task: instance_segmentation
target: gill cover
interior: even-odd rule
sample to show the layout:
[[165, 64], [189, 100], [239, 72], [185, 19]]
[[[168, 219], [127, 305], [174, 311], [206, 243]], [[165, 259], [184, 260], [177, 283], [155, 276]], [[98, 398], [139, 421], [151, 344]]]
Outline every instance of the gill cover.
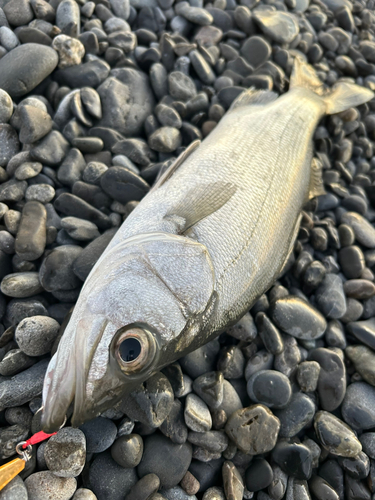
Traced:
[[[214, 271], [211, 259], [205, 246], [186, 237], [164, 233], [150, 233], [135, 236], [117, 244], [109, 252], [105, 252], [88, 277], [80, 295], [70, 321], [60, 342], [58, 350], [47, 371], [43, 395], [45, 409], [43, 419], [44, 428], [50, 430], [60, 425], [69, 406], [74, 397], [74, 412], [72, 421], [76, 426], [115, 405], [124, 394], [128, 393], [168, 361], [163, 355], [172, 341], [183, 335], [186, 325], [205, 311], [214, 292]], [[125, 370], [116, 350], [119, 337], [128, 327], [141, 328], [155, 347], [151, 361], [144, 356], [146, 369], [141, 365], [138, 370]]]

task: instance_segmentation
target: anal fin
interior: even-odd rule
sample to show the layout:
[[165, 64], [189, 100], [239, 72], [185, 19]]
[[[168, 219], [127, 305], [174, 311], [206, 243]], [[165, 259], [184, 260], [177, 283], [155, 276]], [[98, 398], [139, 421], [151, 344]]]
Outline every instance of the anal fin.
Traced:
[[313, 158], [311, 165], [311, 173], [309, 189], [308, 198], [309, 199], [325, 194], [326, 194], [324, 187], [322, 175], [322, 164], [317, 158]]
[[184, 233], [200, 221], [217, 211], [227, 203], [235, 193], [237, 189], [235, 185], [231, 183], [220, 182], [216, 182], [211, 184], [203, 184], [189, 190], [184, 198], [178, 205], [171, 208], [163, 218], [175, 222], [178, 228], [180, 234]]

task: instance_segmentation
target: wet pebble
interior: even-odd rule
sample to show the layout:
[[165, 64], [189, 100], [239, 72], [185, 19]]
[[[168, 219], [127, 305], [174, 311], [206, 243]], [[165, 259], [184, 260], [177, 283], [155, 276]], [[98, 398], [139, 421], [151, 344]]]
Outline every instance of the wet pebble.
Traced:
[[342, 215], [341, 222], [351, 226], [355, 234], [356, 240], [364, 246], [368, 248], [375, 248], [375, 230], [371, 224], [362, 216], [360, 214], [353, 212], [348, 212]]
[[328, 273], [316, 291], [315, 298], [317, 306], [323, 313], [327, 317], [336, 319], [340, 318], [345, 314], [347, 306], [346, 305], [346, 299], [342, 281], [338, 275]]
[[290, 438], [295, 436], [303, 429], [309, 426], [313, 419], [316, 410], [315, 405], [313, 400], [305, 394], [301, 393], [293, 393], [287, 406], [281, 410], [275, 410], [275, 414], [280, 422], [280, 428], [279, 437]]
[[280, 422], [268, 408], [262, 405], [258, 404], [249, 407], [237, 410], [230, 416], [226, 425], [225, 430], [230, 439], [234, 441], [238, 448], [244, 452], [255, 455], [264, 453], [273, 449], [275, 445], [280, 427]]
[[10, 274], [4, 277], [1, 282], [1, 292], [10, 297], [23, 298], [32, 296], [43, 291], [43, 287], [41, 285], [39, 281], [39, 274], [36, 272], [28, 272], [24, 273], [16, 273]]
[[314, 361], [304, 361], [298, 366], [297, 375], [297, 380], [303, 392], [312, 392], [316, 390], [318, 382], [320, 370], [320, 366], [318, 362]]
[[289, 442], [281, 439], [276, 445], [272, 452], [272, 457], [275, 463], [280, 466], [281, 469], [290, 476], [297, 479], [305, 480], [310, 478], [312, 473], [312, 456], [310, 450], [304, 444]]
[[290, 399], [292, 392], [289, 380], [284, 374], [274, 370], [261, 370], [253, 374], [249, 379], [247, 383], [247, 391], [251, 400], [265, 405], [270, 408], [280, 409], [286, 406]]
[[85, 436], [86, 442], [86, 449], [87, 453], [101, 453], [108, 449], [115, 441], [117, 433], [116, 425], [109, 419], [101, 417], [98, 417], [83, 424], [80, 429]]
[[210, 412], [207, 406], [201, 398], [194, 394], [188, 394], [186, 398], [184, 414], [185, 422], [188, 428], [194, 431], [199, 432], [204, 432], [210, 430], [212, 425], [212, 421]]
[[270, 307], [270, 315], [275, 324], [283, 331], [297, 338], [309, 340], [319, 338], [324, 334], [326, 327], [326, 322], [323, 316], [313, 307], [307, 302], [298, 297], [290, 296], [276, 300]]
[[253, 460], [246, 472], [245, 478], [246, 486], [249, 491], [257, 491], [262, 490], [266, 488], [272, 483], [274, 476], [273, 471], [269, 463], [263, 458]]
[[326, 411], [320, 411], [315, 415], [314, 422], [314, 428], [321, 445], [332, 454], [344, 457], [356, 457], [361, 452], [362, 448], [361, 444], [354, 433], [349, 426], [332, 414]]

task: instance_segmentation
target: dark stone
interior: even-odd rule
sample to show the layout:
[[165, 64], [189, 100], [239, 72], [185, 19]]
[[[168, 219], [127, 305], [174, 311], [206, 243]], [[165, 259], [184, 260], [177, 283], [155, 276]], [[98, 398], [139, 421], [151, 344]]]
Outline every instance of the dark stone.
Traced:
[[312, 456], [310, 450], [305, 445], [297, 443], [290, 443], [286, 441], [279, 441], [276, 445], [272, 452], [272, 458], [288, 475], [298, 479], [310, 479], [312, 472]]
[[320, 442], [326, 450], [335, 455], [352, 458], [357, 456], [361, 451], [362, 447], [361, 444], [350, 427], [332, 414], [326, 411], [320, 411], [315, 415], [314, 424], [315, 431]]
[[111, 220], [102, 212], [81, 199], [79, 197], [69, 193], [64, 193], [57, 197], [54, 203], [54, 208], [68, 216], [76, 216], [90, 221], [96, 224], [101, 229], [107, 229], [111, 227]]
[[39, 271], [40, 281], [45, 290], [52, 292], [58, 290], [72, 290], [79, 286], [81, 283], [73, 271], [73, 263], [82, 251], [81, 246], [71, 245], [62, 245], [52, 250], [52, 252], [47, 255], [43, 261]]
[[140, 435], [134, 434], [130, 434], [119, 437], [114, 443], [111, 448], [111, 454], [113, 459], [120, 465], [125, 468], [131, 468], [135, 467], [140, 463], [143, 453], [143, 441]]
[[99, 86], [109, 75], [110, 67], [105, 61], [99, 60], [96, 60], [62, 69], [57, 70], [54, 75], [55, 80], [61, 85], [66, 85], [72, 88], [92, 87], [95, 88]]
[[22, 211], [22, 215], [15, 243], [15, 249], [18, 256], [27, 261], [32, 261], [41, 257], [44, 251], [46, 243], [46, 220], [47, 214], [44, 205], [36, 201], [31, 201], [26, 203]]
[[249, 467], [246, 471], [245, 478], [246, 486], [249, 491], [258, 491], [267, 488], [271, 483], [273, 479], [273, 471], [269, 463], [263, 458], [253, 460]]
[[115, 166], [108, 169], [101, 177], [100, 181], [102, 189], [112, 198], [125, 205], [129, 201], [134, 201], [132, 200], [140, 201], [149, 190], [149, 185], [140, 177], [128, 169], [120, 166]]
[[82, 281], [86, 281], [85, 280], [111, 240], [116, 233], [117, 229], [110, 229], [97, 238], [86, 246], [80, 254], [76, 259], [73, 264], [73, 271]]
[[86, 449], [87, 453], [101, 453], [108, 449], [114, 443], [117, 433], [116, 425], [109, 419], [102, 417], [98, 417], [83, 424], [80, 429], [84, 434], [86, 438]]
[[295, 436], [312, 422], [315, 412], [315, 405], [312, 399], [303, 393], [293, 393], [289, 403], [283, 410], [275, 410], [275, 414], [280, 421], [281, 425], [279, 435], [280, 437], [291, 438]]
[[292, 395], [291, 386], [289, 380], [284, 374], [274, 370], [261, 370], [253, 374], [249, 379], [247, 383], [247, 391], [251, 400], [265, 405], [270, 408], [280, 409], [285, 407], [288, 403]]

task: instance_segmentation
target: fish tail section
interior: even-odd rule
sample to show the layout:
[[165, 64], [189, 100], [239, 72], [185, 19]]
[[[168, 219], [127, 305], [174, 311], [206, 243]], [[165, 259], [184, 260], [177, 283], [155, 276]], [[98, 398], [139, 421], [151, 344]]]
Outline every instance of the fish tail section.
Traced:
[[331, 114], [338, 113], [347, 109], [364, 103], [374, 98], [374, 94], [371, 90], [347, 81], [340, 81], [333, 86], [332, 89], [326, 90], [323, 84], [317, 75], [313, 67], [305, 62], [300, 58], [296, 56], [290, 82], [290, 88], [302, 87], [310, 90], [322, 98], [325, 105], [327, 114]]

